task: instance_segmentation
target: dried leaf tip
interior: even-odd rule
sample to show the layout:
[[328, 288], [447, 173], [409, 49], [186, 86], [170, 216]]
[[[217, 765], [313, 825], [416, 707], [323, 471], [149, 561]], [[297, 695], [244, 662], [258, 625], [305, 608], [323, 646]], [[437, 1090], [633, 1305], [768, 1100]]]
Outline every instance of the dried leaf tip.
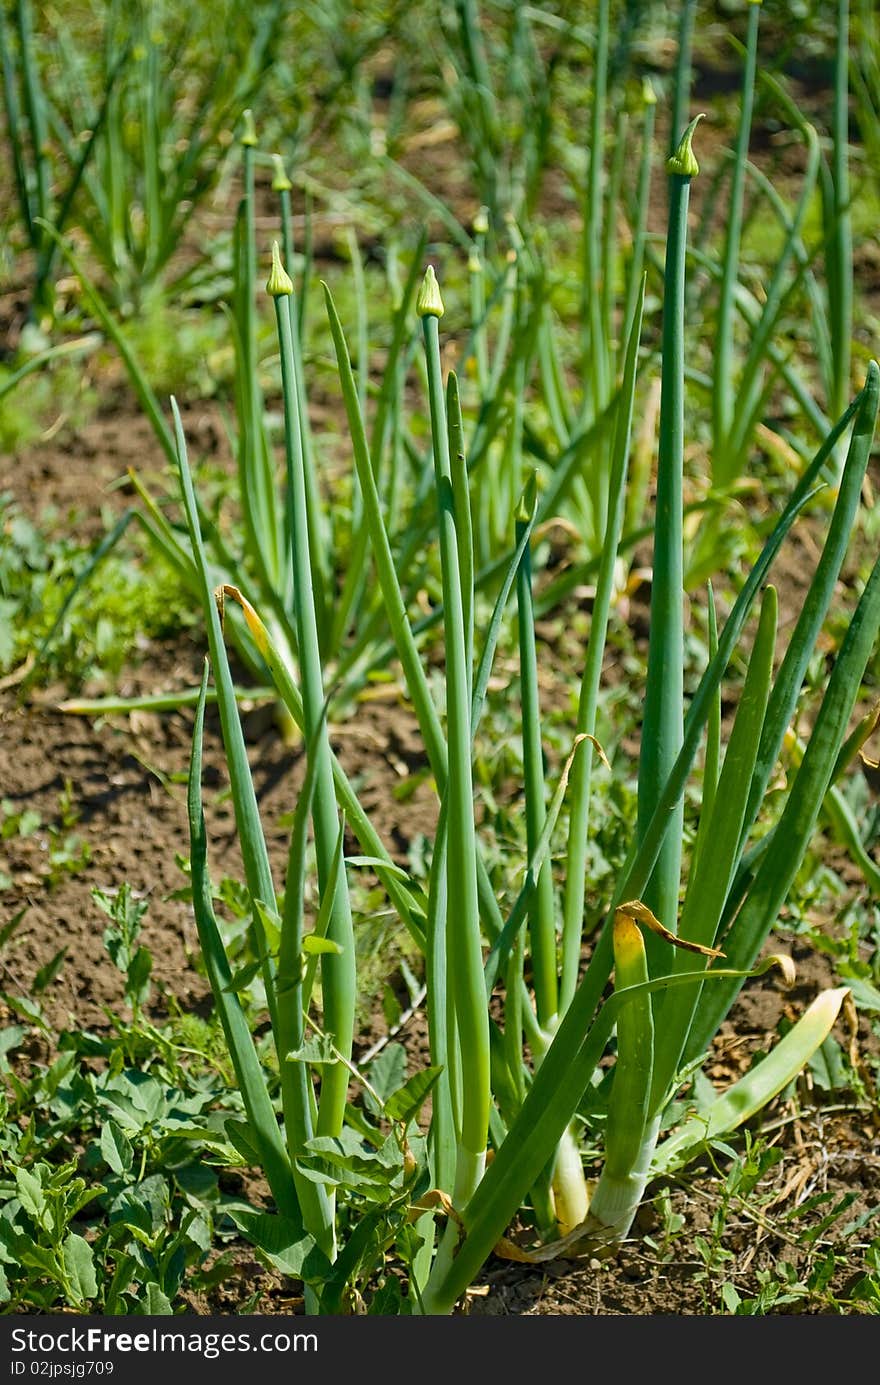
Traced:
[[267, 292], [274, 298], [286, 295], [291, 295], [293, 291], [293, 284], [282, 263], [278, 242], [274, 240], [272, 248], [272, 268], [266, 286]]
[[444, 308], [435, 272], [432, 265], [428, 265], [422, 285], [417, 300], [417, 313], [422, 318], [433, 316], [439, 319], [444, 314]]
[[252, 111], [249, 107], [242, 112], [242, 132], [240, 138], [240, 143], [244, 146], [253, 147], [257, 145], [257, 133]]
[[667, 173], [691, 179], [699, 173], [699, 165], [693, 152], [692, 145], [693, 134], [699, 121], [704, 118], [704, 114], [700, 113], [690, 123], [684, 133], [676, 151], [667, 161], [666, 166]]
[[273, 180], [271, 185], [273, 190], [277, 192], [291, 190], [292, 184], [286, 172], [283, 160], [280, 154], [276, 153], [272, 155], [272, 160], [274, 167], [274, 173]]

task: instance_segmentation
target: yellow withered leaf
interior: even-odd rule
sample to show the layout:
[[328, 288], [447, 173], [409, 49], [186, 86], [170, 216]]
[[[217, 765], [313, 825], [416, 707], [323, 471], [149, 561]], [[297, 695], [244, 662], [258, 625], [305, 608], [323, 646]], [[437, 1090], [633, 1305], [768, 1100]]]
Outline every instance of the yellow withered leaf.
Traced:
[[762, 975], [774, 966], [779, 968], [783, 975], [783, 983], [788, 989], [794, 984], [796, 977], [796, 969], [792, 958], [786, 954], [770, 954], [755, 965], [750, 974], [756, 976]]
[[254, 608], [237, 587], [230, 584], [225, 584], [215, 592], [222, 621], [223, 615], [223, 601], [227, 597], [236, 602], [241, 608], [250, 631], [261, 654], [265, 657], [269, 654], [269, 637], [262, 620]]
[[604, 1247], [613, 1248], [614, 1231], [603, 1225], [589, 1213], [585, 1220], [560, 1239], [529, 1249], [520, 1246], [505, 1236], [494, 1246], [494, 1254], [500, 1258], [520, 1263], [535, 1264], [547, 1263], [559, 1259], [578, 1259], [587, 1256], [601, 1256]]
[[643, 902], [636, 900], [621, 904], [617, 912], [644, 925], [673, 946], [714, 959], [726, 955], [719, 949], [711, 948], [683, 938], [673, 933], [663, 925]]
[[428, 1191], [417, 1201], [412, 1204], [410, 1219], [415, 1220], [424, 1212], [439, 1210], [456, 1222], [459, 1226], [463, 1226], [462, 1220], [449, 1195], [442, 1190], [434, 1188]]
[[563, 768], [560, 783], [564, 786], [567, 782], [577, 749], [583, 741], [589, 741], [602, 763], [610, 770], [610, 764], [602, 746], [595, 736], [589, 733], [578, 733], [574, 739], [571, 750]]
[[880, 723], [880, 701], [879, 699], [861, 721], [857, 729], [856, 735], [860, 760], [865, 768], [871, 770], [880, 770], [880, 760], [872, 760], [865, 753], [862, 747], [873, 734]]

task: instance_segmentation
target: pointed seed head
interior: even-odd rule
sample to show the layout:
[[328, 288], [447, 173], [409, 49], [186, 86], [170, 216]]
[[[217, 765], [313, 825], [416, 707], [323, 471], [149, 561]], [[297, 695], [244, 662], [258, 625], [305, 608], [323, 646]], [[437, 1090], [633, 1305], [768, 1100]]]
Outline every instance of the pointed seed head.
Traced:
[[487, 234], [489, 227], [489, 215], [487, 206], [481, 206], [475, 216], [473, 223], [474, 234], [483, 235]]
[[515, 520], [522, 524], [528, 524], [534, 514], [537, 497], [537, 472], [533, 469], [530, 474], [519, 500], [515, 514]]
[[290, 191], [292, 187], [291, 182], [286, 172], [283, 160], [280, 154], [272, 154], [272, 159], [275, 170], [272, 183], [272, 189], [277, 192], [284, 191]]
[[668, 159], [666, 165], [667, 173], [691, 179], [699, 173], [699, 165], [693, 152], [692, 145], [693, 134], [699, 121], [704, 118], [704, 114], [700, 113], [689, 124], [682, 137], [675, 154]]
[[429, 264], [417, 299], [417, 312], [420, 317], [434, 316], [438, 319], [443, 316], [444, 308], [433, 266]]
[[274, 240], [272, 248], [272, 268], [266, 286], [267, 292], [274, 298], [286, 295], [291, 295], [293, 291], [293, 284], [282, 263], [278, 242]]
[[672, 158], [667, 159], [667, 173], [678, 173], [678, 177], [696, 177], [700, 169], [693, 151], [693, 134], [704, 115], [702, 111], [699, 115], [695, 115], [679, 142], [679, 146]]
[[257, 133], [252, 111], [248, 108], [243, 111], [242, 116], [243, 129], [240, 138], [240, 143], [244, 146], [253, 147], [257, 145]]

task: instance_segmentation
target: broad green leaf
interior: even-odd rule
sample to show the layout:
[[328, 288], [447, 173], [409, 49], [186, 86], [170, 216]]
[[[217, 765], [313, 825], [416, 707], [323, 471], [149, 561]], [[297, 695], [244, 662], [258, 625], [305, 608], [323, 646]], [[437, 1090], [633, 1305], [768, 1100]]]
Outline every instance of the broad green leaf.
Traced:
[[137, 1184], [125, 1188], [110, 1204], [109, 1217], [111, 1224], [120, 1222], [131, 1228], [136, 1227], [151, 1238], [165, 1221], [170, 1199], [167, 1182], [162, 1175], [154, 1174]]
[[369, 1065], [367, 1072], [370, 1084], [379, 1098], [383, 1102], [404, 1083], [406, 1074], [406, 1051], [401, 1044], [390, 1041]]
[[436, 1083], [442, 1071], [441, 1066], [427, 1068], [417, 1073], [385, 1102], [385, 1112], [388, 1120], [400, 1122], [406, 1125], [417, 1118], [425, 1101]]
[[35, 1270], [51, 1279], [55, 1278], [58, 1272], [55, 1256], [52, 1251], [31, 1241], [26, 1237], [20, 1237], [16, 1258], [21, 1267]]
[[108, 1106], [112, 1107], [114, 1115], [124, 1128], [134, 1134], [142, 1130], [148, 1121], [143, 1110], [139, 1110], [129, 1098], [120, 1091], [104, 1090], [100, 1095], [101, 1105], [106, 1108]]
[[401, 1170], [403, 1157], [397, 1140], [392, 1136], [387, 1137], [379, 1148], [367, 1147], [356, 1133], [345, 1128], [339, 1137], [316, 1136], [307, 1143], [307, 1152], [302, 1161], [318, 1176], [328, 1179], [337, 1179], [357, 1190], [359, 1181], [385, 1186]]
[[263, 963], [261, 959], [257, 959], [241, 968], [234, 973], [223, 990], [229, 993], [238, 993], [245, 990], [262, 971]]
[[395, 1176], [395, 1172], [378, 1163], [347, 1161], [330, 1161], [314, 1155], [303, 1155], [298, 1158], [297, 1166], [301, 1173], [314, 1182], [329, 1189], [346, 1188], [353, 1197], [375, 1201], [387, 1197], [387, 1192]]
[[256, 1140], [249, 1125], [245, 1122], [233, 1119], [225, 1121], [224, 1131], [229, 1142], [248, 1166], [260, 1166], [260, 1159]]
[[86, 1302], [95, 1298], [97, 1294], [97, 1284], [92, 1247], [81, 1235], [71, 1232], [64, 1241], [63, 1256], [66, 1274], [75, 1296], [80, 1302]]
[[139, 947], [127, 968], [127, 980], [129, 993], [141, 1002], [146, 998], [153, 965], [153, 959], [149, 950], [145, 947]]
[[0, 1055], [5, 1055], [15, 1050], [26, 1036], [28, 1032], [25, 1027], [18, 1025], [11, 1025], [0, 1030]]
[[880, 1012], [880, 991], [864, 978], [856, 977], [847, 977], [847, 983], [851, 990], [857, 1008], [874, 1012]]
[[823, 1091], [839, 1091], [849, 1087], [850, 1078], [841, 1047], [833, 1037], [829, 1035], [810, 1060], [808, 1067], [816, 1087]]
[[162, 1086], [156, 1079], [139, 1072], [131, 1071], [126, 1074], [132, 1102], [139, 1110], [143, 1111], [150, 1121], [155, 1121], [165, 1112], [165, 1094]]
[[301, 1228], [288, 1219], [278, 1215], [230, 1209], [229, 1216], [247, 1240], [263, 1253], [271, 1264], [282, 1273], [297, 1278], [322, 1279], [328, 1267], [328, 1262], [311, 1237], [303, 1234]]
[[272, 956], [276, 956], [280, 945], [281, 927], [281, 919], [276, 909], [259, 900], [254, 900], [254, 906], [261, 920], [265, 934], [268, 953]]
[[101, 1152], [105, 1161], [114, 1173], [121, 1175], [130, 1169], [133, 1161], [133, 1148], [123, 1130], [113, 1121], [108, 1121], [103, 1125], [100, 1141]]
[[155, 1282], [147, 1285], [145, 1292], [139, 1302], [138, 1307], [142, 1314], [148, 1316], [168, 1316], [173, 1314], [173, 1307], [171, 1301], [168, 1297]]
[[327, 1035], [314, 1035], [305, 1040], [301, 1047], [288, 1053], [285, 1061], [294, 1062], [303, 1062], [316, 1065], [323, 1065], [334, 1064], [338, 1062], [337, 1053], [332, 1041]]
[[20, 1168], [15, 1171], [16, 1189], [23, 1208], [40, 1225], [45, 1225], [44, 1218], [48, 1210], [45, 1196], [40, 1179], [26, 1169]]
[[106, 1191], [106, 1185], [97, 1182], [86, 1185], [84, 1180], [79, 1179], [65, 1190], [65, 1212], [69, 1223], [82, 1209]]

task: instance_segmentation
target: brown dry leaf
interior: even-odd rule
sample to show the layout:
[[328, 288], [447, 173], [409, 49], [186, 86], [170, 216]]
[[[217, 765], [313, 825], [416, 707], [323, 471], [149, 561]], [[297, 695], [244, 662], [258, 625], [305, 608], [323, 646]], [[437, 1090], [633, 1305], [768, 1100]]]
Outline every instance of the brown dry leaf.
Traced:
[[439, 1189], [431, 1189], [412, 1205], [409, 1215], [410, 1220], [415, 1221], [422, 1213], [439, 1209], [458, 1224], [463, 1229], [463, 1223], [460, 1215], [455, 1208], [449, 1195]]
[[617, 912], [635, 921], [643, 924], [673, 946], [714, 959], [725, 955], [721, 950], [708, 947], [680, 937], [666, 928], [643, 902], [636, 900], [621, 904]]
[[770, 954], [752, 969], [751, 974], [756, 976], [761, 975], [776, 965], [783, 973], [783, 985], [787, 988], [793, 987], [796, 977], [796, 971], [793, 959], [788, 954]]
[[0, 691], [13, 687], [25, 679], [33, 666], [35, 661], [35, 653], [32, 649], [28, 653], [24, 662], [10, 673], [0, 680]]
[[864, 752], [863, 747], [877, 729], [880, 719], [880, 699], [874, 703], [870, 710], [862, 719], [857, 729], [857, 736], [858, 754], [863, 766], [869, 770], [880, 770], [880, 760], [872, 760]]
[[614, 1237], [614, 1232], [600, 1224], [588, 1214], [587, 1218], [564, 1237], [531, 1250], [520, 1246], [508, 1238], [503, 1238], [496, 1244], [494, 1252], [498, 1257], [519, 1263], [540, 1264], [563, 1258], [574, 1259], [599, 1253], [601, 1249], [609, 1246]]

